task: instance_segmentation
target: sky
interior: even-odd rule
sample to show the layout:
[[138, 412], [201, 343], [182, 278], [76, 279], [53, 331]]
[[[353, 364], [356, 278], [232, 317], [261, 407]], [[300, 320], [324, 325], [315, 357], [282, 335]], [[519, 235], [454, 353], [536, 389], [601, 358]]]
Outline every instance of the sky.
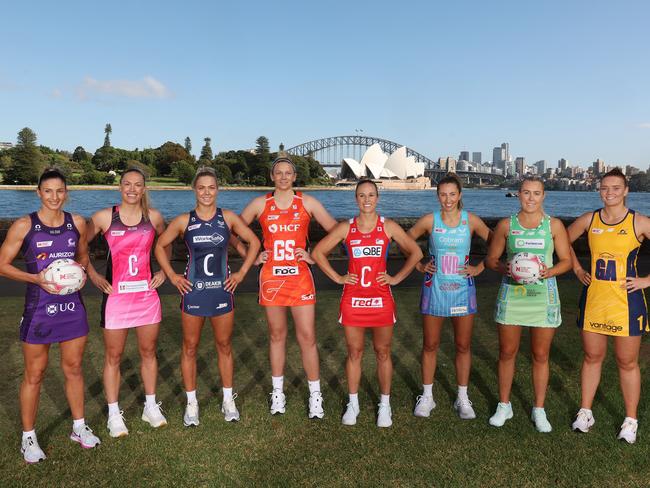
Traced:
[[0, 17], [0, 141], [15, 142], [17, 131], [27, 126], [35, 130], [40, 144], [71, 151], [79, 145], [92, 152], [103, 144], [105, 123], [112, 123], [112, 145], [127, 149], [156, 147], [169, 140], [181, 143], [190, 136], [195, 154], [208, 136], [215, 151], [252, 148], [260, 134], [269, 138], [273, 150], [282, 142], [287, 147], [326, 137], [362, 133], [398, 142], [434, 159], [464, 151], [482, 151], [484, 161], [492, 159], [492, 148], [508, 141], [512, 157], [524, 156], [529, 164], [544, 158], [552, 168], [563, 157], [572, 165], [587, 166], [598, 157], [608, 164], [631, 164], [646, 170], [650, 160], [650, 1], [500, 1], [283, 1], [109, 1], [7, 2]]

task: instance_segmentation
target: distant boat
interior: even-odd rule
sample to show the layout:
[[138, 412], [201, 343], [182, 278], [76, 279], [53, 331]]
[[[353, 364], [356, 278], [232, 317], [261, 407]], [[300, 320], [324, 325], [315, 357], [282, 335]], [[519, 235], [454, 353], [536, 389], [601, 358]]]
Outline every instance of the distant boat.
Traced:
[[505, 194], [505, 197], [518, 197], [518, 194], [515, 192], [509, 192]]

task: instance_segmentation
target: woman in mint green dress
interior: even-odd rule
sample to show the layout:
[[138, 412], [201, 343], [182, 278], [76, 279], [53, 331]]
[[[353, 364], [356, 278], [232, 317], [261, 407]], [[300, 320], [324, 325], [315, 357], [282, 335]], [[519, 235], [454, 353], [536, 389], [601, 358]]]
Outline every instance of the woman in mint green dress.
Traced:
[[[570, 270], [572, 265], [568, 236], [562, 221], [545, 214], [542, 206], [545, 196], [543, 181], [536, 177], [527, 177], [522, 180], [519, 191], [520, 211], [510, 217], [503, 219], [497, 224], [485, 262], [487, 267], [504, 275], [497, 299], [495, 310], [495, 320], [498, 324], [499, 344], [498, 378], [499, 384], [499, 403], [495, 413], [488, 422], [495, 427], [500, 427], [513, 416], [510, 395], [515, 369], [515, 364], [523, 327], [529, 327], [531, 343], [534, 396], [534, 403], [531, 418], [539, 432], [549, 432], [553, 429], [546, 416], [544, 405], [549, 374], [549, 353], [555, 330], [561, 323], [560, 301], [555, 277]], [[540, 278], [536, 283], [522, 285], [513, 280], [509, 273], [509, 263], [518, 252], [525, 252], [537, 255], [542, 263]], [[554, 250], [560, 260], [553, 265]], [[506, 251], [506, 262], [499, 260]]]

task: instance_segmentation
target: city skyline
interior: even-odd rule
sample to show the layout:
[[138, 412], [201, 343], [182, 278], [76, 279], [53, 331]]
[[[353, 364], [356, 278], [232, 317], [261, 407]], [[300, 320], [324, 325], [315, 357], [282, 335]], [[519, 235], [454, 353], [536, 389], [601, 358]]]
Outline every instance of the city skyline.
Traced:
[[572, 165], [587, 166], [597, 159], [616, 164], [647, 168], [650, 161], [650, 104], [645, 82], [650, 76], [650, 66], [644, 62], [649, 42], [645, 21], [650, 16], [650, 5], [644, 1], [572, 3], [553, 1], [540, 4], [466, 2], [450, 5], [415, 2], [402, 10], [387, 2], [332, 3], [325, 9], [295, 1], [277, 3], [249, 2], [238, 4], [190, 2], [182, 7], [170, 2], [116, 2], [98, 12], [78, 1], [62, 3], [14, 4], [2, 14], [0, 41], [6, 47], [0, 72], [0, 142], [15, 142], [17, 132], [26, 126], [35, 130], [42, 145], [72, 151], [78, 144], [92, 152], [102, 145], [104, 124], [112, 123], [112, 144], [126, 149], [156, 147], [169, 140], [181, 143], [189, 135], [197, 152], [205, 137], [211, 137], [215, 151], [253, 147], [257, 136], [267, 135], [273, 148], [364, 130], [363, 134], [394, 140], [434, 159], [463, 152], [482, 152], [482, 162], [490, 160], [491, 149], [507, 140], [512, 158], [524, 155], [529, 162], [544, 160], [553, 168], [562, 157]]

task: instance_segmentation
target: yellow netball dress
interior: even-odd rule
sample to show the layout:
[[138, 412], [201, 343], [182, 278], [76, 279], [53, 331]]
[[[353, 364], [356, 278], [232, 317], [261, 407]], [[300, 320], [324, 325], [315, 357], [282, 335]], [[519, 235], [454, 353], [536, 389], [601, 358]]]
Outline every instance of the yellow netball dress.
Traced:
[[641, 244], [636, 235], [634, 227], [634, 211], [630, 210], [620, 222], [611, 225], [603, 222], [601, 218], [601, 209], [593, 213], [592, 220], [588, 229], [588, 241], [591, 254], [591, 284], [584, 288], [580, 301], [580, 312], [578, 318], [578, 326], [586, 331], [615, 336], [638, 336], [649, 330], [647, 304], [643, 289], [628, 293], [625, 287], [627, 277], [638, 277], [636, 263]]

